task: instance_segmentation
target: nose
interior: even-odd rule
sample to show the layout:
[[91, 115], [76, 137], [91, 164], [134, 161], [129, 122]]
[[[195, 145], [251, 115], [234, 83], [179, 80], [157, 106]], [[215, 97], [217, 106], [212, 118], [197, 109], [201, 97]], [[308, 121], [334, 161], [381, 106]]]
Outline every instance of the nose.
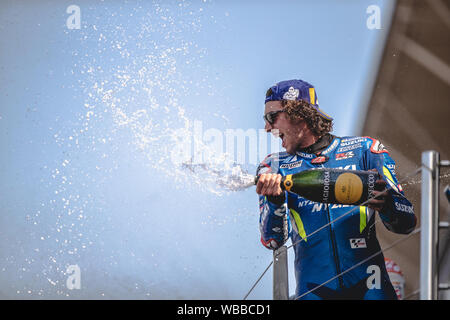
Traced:
[[266, 121], [265, 122], [265, 131], [267, 132], [271, 132], [272, 128], [273, 128], [271, 124]]

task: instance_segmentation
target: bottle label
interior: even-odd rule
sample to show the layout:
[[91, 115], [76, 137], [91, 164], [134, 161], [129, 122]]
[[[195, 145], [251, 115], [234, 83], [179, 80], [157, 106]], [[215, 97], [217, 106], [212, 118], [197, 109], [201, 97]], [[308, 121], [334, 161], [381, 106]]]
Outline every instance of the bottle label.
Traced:
[[334, 191], [335, 191], [335, 197], [338, 202], [344, 204], [352, 204], [357, 202], [361, 197], [363, 193], [363, 184], [361, 179], [358, 175], [351, 173], [343, 173], [337, 178]]
[[330, 182], [330, 173], [329, 171], [325, 171], [324, 173], [323, 180], [323, 193], [322, 198], [324, 203], [328, 203], [329, 198]]

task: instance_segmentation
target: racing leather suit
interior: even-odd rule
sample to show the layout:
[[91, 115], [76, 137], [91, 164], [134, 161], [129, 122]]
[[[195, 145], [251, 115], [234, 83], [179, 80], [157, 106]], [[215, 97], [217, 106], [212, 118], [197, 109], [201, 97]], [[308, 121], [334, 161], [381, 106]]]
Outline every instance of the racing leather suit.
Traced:
[[[375, 233], [375, 211], [365, 206], [357, 206], [317, 203], [285, 190], [285, 203], [271, 197], [259, 196], [261, 242], [268, 248], [274, 250], [281, 246], [291, 237], [295, 253], [295, 275], [297, 283], [294, 299], [397, 299], [396, 295], [386, 270], [383, 253], [377, 254], [381, 249]], [[415, 228], [416, 222], [412, 204], [406, 199], [395, 175], [395, 163], [388, 152], [378, 140], [368, 137], [338, 137], [328, 134], [316, 143], [311, 150], [297, 151], [294, 155], [283, 152], [268, 155], [258, 168], [257, 174], [269, 173], [278, 173], [283, 176], [318, 167], [341, 168], [351, 170], [363, 170], [376, 169], [387, 183], [389, 189], [384, 208], [378, 213], [384, 225], [393, 233], [408, 234]], [[329, 225], [315, 233], [311, 234], [328, 223]], [[368, 260], [355, 267], [354, 266], [366, 259]]]

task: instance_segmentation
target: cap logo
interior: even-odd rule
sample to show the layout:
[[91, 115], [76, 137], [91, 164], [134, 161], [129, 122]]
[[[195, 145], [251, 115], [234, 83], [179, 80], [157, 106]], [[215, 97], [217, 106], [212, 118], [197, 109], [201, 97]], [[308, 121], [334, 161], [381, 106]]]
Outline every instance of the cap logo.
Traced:
[[295, 88], [291, 86], [288, 90], [288, 91], [284, 93], [283, 98], [285, 100], [296, 100], [300, 94], [299, 89], [295, 89]]
[[313, 87], [309, 88], [310, 99], [310, 103], [313, 105], [315, 105], [315, 91]]

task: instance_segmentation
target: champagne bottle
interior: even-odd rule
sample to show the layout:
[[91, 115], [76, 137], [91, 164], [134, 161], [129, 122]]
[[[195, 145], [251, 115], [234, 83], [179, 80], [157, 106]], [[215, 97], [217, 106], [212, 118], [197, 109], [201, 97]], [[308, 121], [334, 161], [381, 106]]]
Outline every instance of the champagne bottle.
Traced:
[[[297, 173], [283, 176], [281, 182], [281, 189], [295, 193], [309, 200], [316, 202], [355, 205], [361, 204], [373, 196], [376, 181], [380, 178], [378, 173], [374, 171], [349, 170], [328, 168], [315, 168]], [[258, 177], [255, 177], [255, 184], [257, 183]]]

